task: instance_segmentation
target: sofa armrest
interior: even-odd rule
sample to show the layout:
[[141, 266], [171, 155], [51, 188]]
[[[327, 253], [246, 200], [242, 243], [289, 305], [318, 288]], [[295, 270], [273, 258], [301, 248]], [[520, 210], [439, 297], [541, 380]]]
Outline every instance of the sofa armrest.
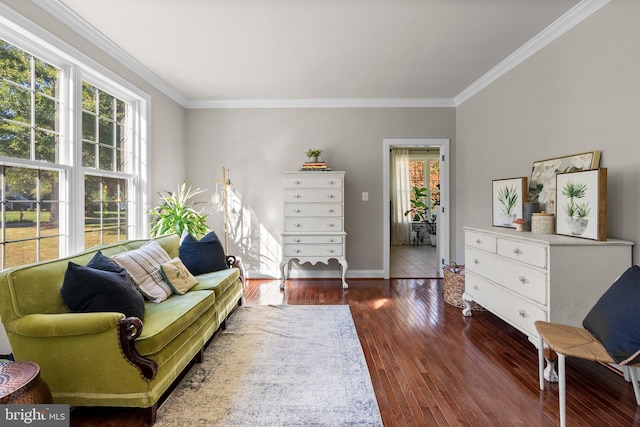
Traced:
[[72, 313], [50, 314], [33, 314], [24, 316], [8, 323], [5, 327], [7, 331], [23, 336], [40, 338], [49, 337], [94, 334], [99, 333], [118, 328], [119, 321], [124, 318], [124, 314], [105, 312], [95, 313]]
[[124, 314], [109, 312], [96, 312], [92, 313], [35, 314], [24, 316], [5, 325], [7, 332], [30, 338], [56, 338], [90, 336], [112, 331], [119, 336], [120, 351], [128, 361], [138, 368], [144, 377], [150, 380], [157, 374], [157, 364], [153, 361], [140, 356], [137, 352], [134, 345], [135, 341], [141, 334], [143, 325], [142, 321], [135, 317], [124, 318]]

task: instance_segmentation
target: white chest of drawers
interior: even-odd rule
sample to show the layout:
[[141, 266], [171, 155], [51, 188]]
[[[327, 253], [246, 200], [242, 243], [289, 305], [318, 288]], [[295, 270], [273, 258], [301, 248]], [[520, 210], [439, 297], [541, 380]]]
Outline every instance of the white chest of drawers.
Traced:
[[292, 260], [297, 259], [300, 264], [309, 263], [313, 265], [319, 262], [328, 264], [330, 259], [336, 259], [341, 266], [343, 288], [348, 288], [346, 281], [346, 274], [348, 266], [346, 259], [346, 234], [344, 230], [344, 171], [321, 172], [283, 172], [284, 190], [284, 226], [282, 236], [282, 277], [281, 288], [284, 288]]
[[632, 242], [618, 240], [596, 241], [557, 235], [520, 232], [510, 229], [485, 229], [465, 227], [465, 292], [463, 296], [466, 306], [462, 313], [466, 316], [471, 316], [471, 302], [475, 301], [528, 336], [534, 344], [538, 344], [538, 335], [533, 323], [538, 320], [581, 326], [584, 318], [603, 293], [607, 290], [619, 275], [632, 265]]

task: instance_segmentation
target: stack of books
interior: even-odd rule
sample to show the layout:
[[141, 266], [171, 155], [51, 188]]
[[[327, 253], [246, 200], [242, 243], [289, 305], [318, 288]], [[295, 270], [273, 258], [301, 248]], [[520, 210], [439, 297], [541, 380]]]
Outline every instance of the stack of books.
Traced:
[[327, 165], [325, 162], [305, 162], [300, 170], [301, 171], [329, 171], [331, 170]]

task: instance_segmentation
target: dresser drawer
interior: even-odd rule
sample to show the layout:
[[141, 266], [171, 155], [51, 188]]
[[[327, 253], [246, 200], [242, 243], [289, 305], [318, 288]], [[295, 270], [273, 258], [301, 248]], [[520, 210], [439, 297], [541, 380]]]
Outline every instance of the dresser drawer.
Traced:
[[467, 230], [465, 233], [465, 245], [476, 248], [484, 250], [492, 253], [496, 253], [497, 242], [497, 238], [491, 235]]
[[340, 244], [344, 241], [342, 236], [328, 235], [312, 235], [295, 235], [293, 236], [285, 236], [283, 240], [285, 244]]
[[529, 336], [538, 336], [534, 323], [537, 320], [547, 321], [547, 315], [546, 311], [531, 302], [516, 295], [495, 284], [473, 274], [468, 272], [465, 276], [465, 292], [481, 305], [502, 318]]
[[342, 190], [285, 190], [284, 195], [284, 201], [288, 203], [294, 202], [295, 203], [320, 203], [324, 202], [335, 203], [342, 203], [343, 199], [342, 194]]
[[302, 176], [304, 177], [297, 176], [295, 177], [284, 177], [284, 185], [285, 189], [300, 188], [306, 189], [311, 188], [335, 188], [339, 189], [343, 187], [342, 177], [332, 176], [316, 176], [312, 177]]
[[342, 218], [285, 218], [284, 225], [284, 230], [287, 232], [326, 232], [331, 231], [338, 232], [343, 230]]
[[546, 272], [502, 258], [498, 256], [467, 247], [465, 253], [465, 258], [467, 261], [466, 270], [474, 273], [541, 304], [546, 304], [546, 288], [547, 276]]
[[284, 213], [285, 217], [342, 217], [342, 204], [313, 204], [289, 203], [284, 206]]
[[341, 257], [343, 254], [343, 245], [331, 245], [309, 244], [290, 244], [285, 247], [285, 256], [294, 257]]
[[497, 241], [497, 253], [502, 256], [541, 268], [547, 268], [547, 247], [537, 245], [526, 242], [512, 240], [508, 239], [500, 238]]

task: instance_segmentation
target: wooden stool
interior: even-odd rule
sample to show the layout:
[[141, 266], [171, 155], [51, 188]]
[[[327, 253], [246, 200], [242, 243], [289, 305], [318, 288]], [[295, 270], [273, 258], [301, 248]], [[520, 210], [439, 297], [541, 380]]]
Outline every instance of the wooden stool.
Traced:
[[40, 378], [40, 368], [36, 363], [20, 361], [0, 362], [0, 404], [47, 404], [52, 403], [52, 397], [49, 388], [45, 381]]

